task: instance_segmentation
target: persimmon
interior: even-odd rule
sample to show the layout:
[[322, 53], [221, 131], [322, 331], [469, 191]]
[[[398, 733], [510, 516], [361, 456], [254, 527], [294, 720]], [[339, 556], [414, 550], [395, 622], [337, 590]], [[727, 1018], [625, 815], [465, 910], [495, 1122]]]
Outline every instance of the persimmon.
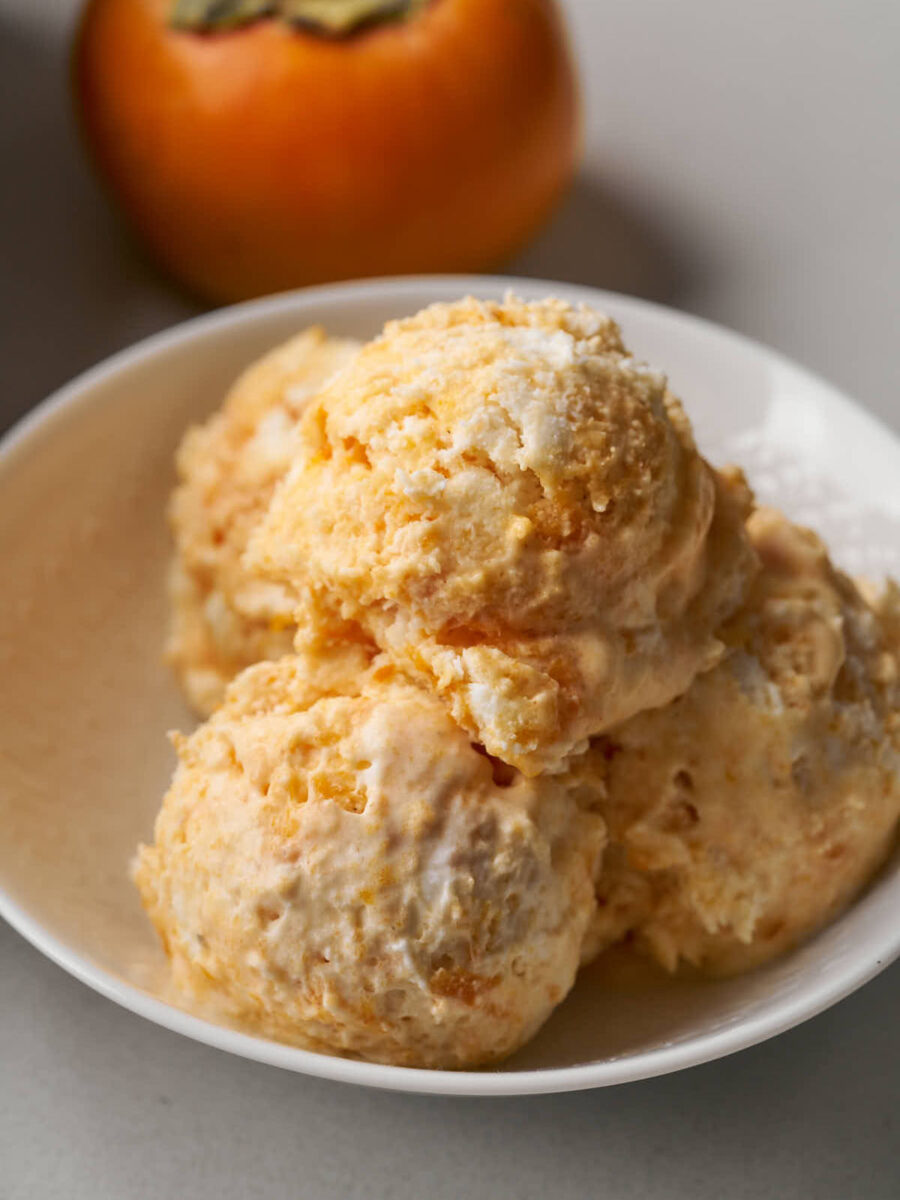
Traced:
[[572, 175], [577, 119], [576, 84], [563, 24], [552, 0], [130, 0], [89, 0], [74, 46], [74, 78], [82, 125], [96, 165], [127, 217], [162, 263], [189, 286], [214, 300], [234, 300], [304, 284], [365, 275], [484, 269], [500, 261], [528, 238], [546, 217]]

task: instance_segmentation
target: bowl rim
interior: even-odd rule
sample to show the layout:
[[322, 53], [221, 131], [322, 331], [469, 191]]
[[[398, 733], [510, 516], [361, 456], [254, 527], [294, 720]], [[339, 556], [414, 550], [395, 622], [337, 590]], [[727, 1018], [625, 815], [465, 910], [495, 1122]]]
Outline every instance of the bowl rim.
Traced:
[[[199, 1042], [248, 1059], [334, 1081], [402, 1092], [475, 1097], [545, 1094], [582, 1090], [651, 1078], [714, 1060], [771, 1038], [820, 1013], [872, 979], [900, 955], [900, 924], [887, 930], [881, 943], [840, 971], [813, 979], [800, 993], [735, 1024], [666, 1045], [605, 1060], [560, 1067], [505, 1071], [445, 1071], [371, 1063], [313, 1052], [248, 1034], [192, 1015], [153, 996], [77, 952], [49, 931], [4, 889], [0, 881], [0, 916], [40, 952], [98, 993], [158, 1025]], [[419, 275], [351, 281], [295, 290], [222, 308], [179, 323], [143, 339], [82, 372], [14, 423], [0, 439], [0, 489], [3, 475], [32, 439], [91, 401], [94, 387], [113, 381], [117, 375], [207, 333], [296, 311], [302, 321], [304, 310], [339, 301], [390, 300], [421, 296], [422, 291], [444, 292], [447, 298], [469, 292], [502, 291], [559, 295], [597, 305], [612, 304], [620, 312], [650, 312], [693, 333], [725, 343], [799, 374], [829, 405], [866, 424], [900, 455], [900, 440], [887, 426], [817, 375], [762, 343], [705, 319], [649, 301], [600, 289], [543, 279], [496, 275]]]

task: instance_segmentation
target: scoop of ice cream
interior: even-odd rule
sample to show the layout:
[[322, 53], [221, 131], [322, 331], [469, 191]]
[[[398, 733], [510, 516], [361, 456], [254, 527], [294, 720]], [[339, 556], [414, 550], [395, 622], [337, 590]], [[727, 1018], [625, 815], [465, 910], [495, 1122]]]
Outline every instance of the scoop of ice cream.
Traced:
[[357, 349], [354, 342], [327, 338], [320, 328], [311, 328], [264, 356], [239, 378], [220, 409], [204, 425], [188, 430], [177, 453], [178, 482], [168, 510], [177, 549], [170, 574], [172, 621], [167, 653], [193, 706], [206, 715], [220, 702], [226, 683], [243, 667], [262, 659], [276, 658], [290, 650], [293, 639], [293, 599], [286, 587], [253, 576], [243, 565], [242, 558], [250, 532], [266, 509], [276, 482], [286, 473], [297, 444], [295, 429], [301, 412], [312, 393]]
[[686, 417], [661, 376], [626, 353], [614, 322], [594, 312], [552, 300], [528, 304], [509, 298], [502, 305], [471, 300], [429, 308], [410, 319], [390, 323], [315, 397], [299, 426], [300, 451], [254, 540], [250, 553], [263, 572], [301, 592], [308, 636], [343, 619], [361, 625], [394, 660], [420, 672], [448, 705], [455, 719], [496, 756], [531, 774], [554, 768], [582, 741], [645, 708], [667, 703], [722, 652], [713, 631], [738, 603], [755, 563], [742, 529], [749, 496], [737, 478], [715, 475], [696, 451]]
[[599, 884], [599, 909], [590, 940], [593, 952], [631, 932], [670, 970], [682, 959], [717, 973], [746, 969], [786, 949], [832, 918], [872, 875], [889, 850], [900, 813], [900, 638], [896, 635], [897, 593], [894, 587], [873, 608], [850, 580], [832, 568], [821, 541], [769, 509], [753, 515], [749, 529], [763, 565], [747, 604], [724, 633], [733, 647], [726, 660], [665, 709], [640, 715], [595, 744], [580, 765], [585, 797], [607, 818], [610, 839]]
[[180, 763], [156, 825], [154, 845], [140, 849], [135, 880], [171, 959], [176, 982], [195, 1002], [276, 1038], [314, 1049], [404, 1065], [459, 1068], [501, 1059], [530, 1037], [570, 989], [593, 908], [595, 871], [603, 823], [582, 811], [557, 779], [529, 780], [475, 749], [438, 701], [359, 647], [343, 645], [322, 658], [306, 653], [251, 667], [231, 684], [222, 708], [190, 738], [177, 740]]

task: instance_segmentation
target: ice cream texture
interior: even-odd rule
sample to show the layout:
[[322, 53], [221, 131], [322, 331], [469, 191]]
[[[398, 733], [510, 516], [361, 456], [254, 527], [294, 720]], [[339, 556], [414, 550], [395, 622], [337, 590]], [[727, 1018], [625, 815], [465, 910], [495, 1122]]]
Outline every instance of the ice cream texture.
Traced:
[[598, 886], [599, 906], [588, 952], [595, 952], [629, 934], [671, 970], [683, 961], [719, 974], [748, 969], [791, 947], [836, 915], [880, 866], [892, 845], [900, 812], [900, 606], [894, 586], [869, 603], [854, 583], [832, 566], [820, 539], [771, 510], [759, 509], [750, 520], [750, 533], [763, 565], [745, 606], [723, 631], [731, 650], [721, 665], [698, 678], [684, 696], [659, 711], [642, 714], [596, 742], [575, 770], [608, 825], [610, 840]]
[[806, 938], [851, 901], [888, 855], [900, 816], [900, 590], [857, 585], [833, 566], [820, 539], [754, 500], [738, 469], [714, 470], [697, 451], [689, 423], [664, 376], [629, 354], [613, 321], [588, 308], [508, 297], [500, 303], [463, 299], [391, 323], [364, 347], [310, 329], [262, 359], [239, 379], [221, 411], [183, 439], [170, 515], [176, 543], [169, 656], [194, 707], [211, 718], [189, 737], [176, 736], [179, 766], [134, 876], [184, 995], [202, 1010], [304, 1048], [403, 1065], [454, 1068], [495, 1063], [529, 1039], [570, 989], [579, 965], [626, 938], [667, 967], [728, 973], [752, 968]]
[[321, 328], [313, 327], [294, 337], [249, 367], [232, 387], [221, 409], [202, 425], [187, 430], [175, 460], [179, 479], [168, 510], [176, 550], [169, 578], [172, 618], [167, 654], [193, 707], [207, 716], [222, 699], [226, 683], [240, 670], [262, 659], [276, 658], [292, 649], [295, 600], [288, 589], [244, 568], [243, 555], [250, 533], [264, 513], [276, 483], [286, 472], [295, 454], [297, 421], [313, 392], [357, 349], [355, 341], [328, 338]]
[[170, 956], [177, 984], [191, 1000], [270, 1035], [301, 1046], [397, 1064], [452, 1068], [489, 1063], [505, 1056], [532, 1035], [572, 986], [595, 901], [594, 878], [603, 835], [601, 820], [581, 810], [556, 777], [530, 780], [479, 752], [436, 699], [360, 647], [344, 645], [322, 658], [309, 651], [250, 668], [231, 684], [223, 706], [194, 735], [177, 740], [180, 763], [156, 824], [154, 845], [140, 849], [135, 876], [143, 899]]
[[589, 738], [645, 709], [665, 705], [723, 653], [715, 630], [737, 605], [756, 562], [742, 531], [749, 498], [739, 478], [714, 472], [697, 452], [682, 406], [668, 393], [665, 378], [627, 353], [615, 322], [593, 311], [556, 301], [525, 303], [509, 297], [502, 304], [472, 300], [434, 306], [409, 319], [391, 322], [318, 392], [299, 423], [297, 456], [251, 541], [250, 558], [259, 571], [302, 597], [296, 616], [307, 637], [331, 637], [342, 622], [360, 627], [396, 662], [413, 671], [443, 700], [454, 719], [493, 755], [531, 775], [557, 768]]

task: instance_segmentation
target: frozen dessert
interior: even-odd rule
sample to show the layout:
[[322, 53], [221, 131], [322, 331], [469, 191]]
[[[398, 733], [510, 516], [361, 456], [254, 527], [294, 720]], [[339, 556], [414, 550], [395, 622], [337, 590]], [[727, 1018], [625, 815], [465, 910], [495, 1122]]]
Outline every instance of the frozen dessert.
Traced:
[[328, 338], [320, 328], [310, 328], [263, 357], [241, 376], [229, 393], [222, 408], [203, 425], [189, 429], [177, 453], [178, 484], [171, 501], [169, 513], [176, 549], [170, 576], [172, 623], [167, 654], [193, 707], [207, 715], [220, 702], [226, 684], [242, 667], [286, 653], [292, 646], [294, 601], [286, 588], [246, 571], [241, 560], [250, 532], [265, 511], [276, 482], [285, 474], [296, 452], [296, 423], [311, 395], [357, 348], [351, 340]]
[[414, 317], [390, 323], [317, 393], [300, 421], [295, 461], [251, 541], [250, 559], [258, 570], [302, 598], [295, 617], [309, 639], [339, 636], [341, 623], [360, 629], [443, 701], [454, 719], [493, 755], [528, 774], [558, 769], [594, 735], [677, 696], [723, 653], [715, 631], [739, 603], [756, 561], [742, 530], [750, 496], [737, 475], [716, 474], [697, 452], [686, 417], [661, 376], [626, 352], [615, 322], [591, 310], [553, 301], [525, 303], [509, 297], [503, 304], [471, 300], [433, 306]]
[[900, 607], [896, 588], [891, 587], [872, 605], [851, 581], [832, 567], [820, 539], [770, 510], [760, 510], [750, 519], [750, 535], [763, 563], [746, 605], [722, 633], [731, 646], [729, 656], [665, 709], [640, 715], [595, 743], [575, 771], [608, 825], [610, 840], [598, 886], [599, 908], [586, 953], [590, 955], [629, 933], [670, 970], [683, 961], [720, 974], [747, 969], [790, 947], [835, 916], [885, 860], [900, 816]]
[[555, 776], [532, 781], [478, 751], [434, 696], [405, 680], [391, 664], [358, 646], [343, 644], [321, 657], [311, 650], [250, 668], [230, 685], [222, 708], [191, 737], [176, 739], [180, 763], [156, 824], [155, 844], [139, 851], [135, 880], [170, 957], [177, 984], [194, 1002], [276, 1038], [306, 1047], [406, 1065], [461, 1068], [503, 1058], [533, 1034], [571, 987], [594, 906], [594, 877], [603, 834], [600, 819], [582, 811]]
[[364, 347], [310, 329], [248, 370], [216, 416], [184, 438], [171, 514], [176, 543], [170, 657], [193, 704], [211, 717], [189, 737], [175, 736], [179, 762], [149, 846], [140, 847], [134, 876], [184, 996], [201, 1010], [294, 1045], [399, 1065], [455, 1068], [495, 1063], [529, 1039], [570, 989], [579, 965], [626, 939], [667, 967], [725, 973], [748, 969], [804, 939], [845, 906], [885, 860], [900, 818], [900, 591], [859, 586], [835, 569], [818, 537], [754, 503], [740, 470], [714, 470], [698, 453], [687, 418], [662, 375], [630, 355], [613, 321], [585, 307], [507, 297], [502, 304], [463, 299], [390, 324]]

